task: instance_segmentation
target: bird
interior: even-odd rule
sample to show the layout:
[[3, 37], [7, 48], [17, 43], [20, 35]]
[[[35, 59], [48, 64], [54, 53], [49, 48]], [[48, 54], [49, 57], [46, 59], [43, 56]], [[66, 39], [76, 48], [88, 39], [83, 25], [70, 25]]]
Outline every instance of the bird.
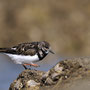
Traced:
[[31, 42], [21, 43], [9, 48], [0, 48], [0, 53], [2, 53], [10, 57], [12, 61], [16, 64], [21, 64], [25, 69], [29, 69], [25, 66], [29, 65], [32, 66], [37, 67], [40, 65], [34, 63], [42, 60], [47, 56], [49, 52], [53, 54], [55, 53], [51, 50], [51, 48], [50, 44], [46, 41], [38, 41], [36, 42]]

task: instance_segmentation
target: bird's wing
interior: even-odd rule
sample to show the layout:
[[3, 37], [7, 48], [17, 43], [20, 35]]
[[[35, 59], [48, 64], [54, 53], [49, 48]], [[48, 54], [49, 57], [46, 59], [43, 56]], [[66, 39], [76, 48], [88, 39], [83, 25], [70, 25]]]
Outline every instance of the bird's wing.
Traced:
[[15, 54], [29, 55], [31, 55], [31, 56], [36, 54], [37, 50], [37, 42], [33, 42], [31, 43], [24, 43], [18, 44], [18, 45], [11, 48], [0, 48], [0, 52], [4, 53]]
[[25, 43], [19, 44], [16, 46], [15, 46], [11, 48], [17, 52], [17, 54], [27, 55], [31, 55], [31, 56], [36, 54], [37, 50], [37, 47], [36, 42], [32, 42], [34, 43]]

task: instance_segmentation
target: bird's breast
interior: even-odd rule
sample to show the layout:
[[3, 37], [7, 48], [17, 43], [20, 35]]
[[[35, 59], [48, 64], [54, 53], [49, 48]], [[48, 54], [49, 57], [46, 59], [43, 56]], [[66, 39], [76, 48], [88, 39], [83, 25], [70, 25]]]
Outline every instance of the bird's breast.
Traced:
[[9, 54], [5, 54], [11, 58], [11, 60], [12, 60], [18, 64], [18, 63], [22, 63], [20, 64], [25, 63], [35, 62], [39, 60], [39, 58], [37, 54], [33, 55], [34, 56], [26, 55], [19, 55]]

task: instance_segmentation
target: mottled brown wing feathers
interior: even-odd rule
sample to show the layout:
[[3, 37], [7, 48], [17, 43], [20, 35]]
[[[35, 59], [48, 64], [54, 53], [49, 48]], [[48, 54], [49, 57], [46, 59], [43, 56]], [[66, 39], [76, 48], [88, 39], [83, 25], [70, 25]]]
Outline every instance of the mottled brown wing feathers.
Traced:
[[27, 55], [31, 55], [31, 56], [36, 54], [37, 50], [37, 44], [35, 43], [22, 43], [24, 44], [20, 44], [18, 45], [13, 47], [14, 49], [17, 53], [18, 54]]
[[18, 44], [18, 45], [11, 48], [0, 48], [0, 52], [5, 53], [16, 54], [27, 55], [31, 55], [31, 56], [36, 54], [37, 50], [37, 43], [39, 42], [34, 42], [30, 43], [26, 43]]
[[36, 50], [34, 49], [29, 49], [25, 51], [26, 56], [27, 55], [31, 55], [32, 56], [36, 54]]

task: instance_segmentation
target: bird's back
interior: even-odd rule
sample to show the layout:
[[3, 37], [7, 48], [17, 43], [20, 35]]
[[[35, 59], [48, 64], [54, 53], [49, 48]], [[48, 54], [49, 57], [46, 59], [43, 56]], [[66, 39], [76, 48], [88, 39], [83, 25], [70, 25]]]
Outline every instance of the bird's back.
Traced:
[[32, 42], [30, 43], [23, 43], [19, 44], [16, 46], [14, 46], [10, 48], [0, 48], [0, 53], [4, 53], [15, 54], [27, 55], [31, 55], [31, 56], [36, 54], [37, 50], [37, 46], [38, 42]]

